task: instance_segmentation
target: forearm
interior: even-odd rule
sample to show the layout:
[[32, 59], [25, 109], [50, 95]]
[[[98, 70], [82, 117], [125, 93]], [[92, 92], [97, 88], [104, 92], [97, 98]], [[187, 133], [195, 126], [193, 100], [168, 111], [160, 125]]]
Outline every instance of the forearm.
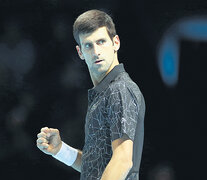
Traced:
[[81, 172], [81, 168], [82, 158], [82, 151], [78, 150], [78, 154], [76, 160], [71, 167], [80, 172]]
[[121, 160], [115, 160], [111, 159], [111, 160], [107, 166], [102, 176], [101, 180], [125, 180], [126, 177], [130, 170], [132, 166], [132, 163], [128, 162], [125, 162]]

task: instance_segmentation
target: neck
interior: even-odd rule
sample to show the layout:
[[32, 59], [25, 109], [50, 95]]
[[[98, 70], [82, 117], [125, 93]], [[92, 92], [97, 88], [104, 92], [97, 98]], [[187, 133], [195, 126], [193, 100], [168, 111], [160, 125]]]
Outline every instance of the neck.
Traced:
[[94, 87], [98, 85], [104, 78], [115, 66], [119, 64], [119, 62], [117, 58], [115, 58], [115, 59], [107, 71], [107, 72], [104, 73], [99, 76], [98, 78], [93, 76], [91, 72], [90, 73], [90, 74]]

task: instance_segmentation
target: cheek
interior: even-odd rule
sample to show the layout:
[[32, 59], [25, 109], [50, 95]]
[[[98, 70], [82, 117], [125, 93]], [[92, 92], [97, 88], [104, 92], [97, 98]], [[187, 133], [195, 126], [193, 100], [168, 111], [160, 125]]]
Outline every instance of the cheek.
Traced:
[[90, 59], [91, 55], [90, 57], [90, 53], [87, 53], [83, 52], [83, 55], [85, 59], [86, 60]]
[[114, 49], [112, 48], [107, 48], [106, 51], [107, 56], [112, 58], [114, 54]]
[[88, 53], [86, 54], [84, 54], [85, 62], [88, 66], [92, 66], [91, 65], [93, 61], [92, 59], [93, 59], [91, 55]]

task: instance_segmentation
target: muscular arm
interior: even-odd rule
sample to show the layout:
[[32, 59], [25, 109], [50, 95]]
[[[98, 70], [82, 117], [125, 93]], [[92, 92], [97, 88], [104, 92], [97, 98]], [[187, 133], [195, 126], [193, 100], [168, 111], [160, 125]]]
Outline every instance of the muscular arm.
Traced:
[[105, 170], [102, 176], [101, 180], [124, 180], [132, 167], [133, 163], [132, 161], [133, 149], [133, 142], [129, 139], [126, 137], [124, 137], [113, 141], [112, 144], [113, 153], [112, 157]]

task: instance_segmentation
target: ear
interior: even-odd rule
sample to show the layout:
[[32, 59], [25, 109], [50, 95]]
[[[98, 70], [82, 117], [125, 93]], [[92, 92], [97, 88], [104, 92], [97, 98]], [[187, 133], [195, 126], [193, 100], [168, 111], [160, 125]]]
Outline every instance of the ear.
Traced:
[[81, 49], [77, 44], [76, 49], [80, 58], [83, 60], [85, 59], [81, 51]]
[[120, 46], [120, 40], [118, 35], [116, 35], [115, 37], [114, 35], [113, 41], [114, 45], [112, 46], [114, 46], [114, 50], [117, 51], [119, 50]]

